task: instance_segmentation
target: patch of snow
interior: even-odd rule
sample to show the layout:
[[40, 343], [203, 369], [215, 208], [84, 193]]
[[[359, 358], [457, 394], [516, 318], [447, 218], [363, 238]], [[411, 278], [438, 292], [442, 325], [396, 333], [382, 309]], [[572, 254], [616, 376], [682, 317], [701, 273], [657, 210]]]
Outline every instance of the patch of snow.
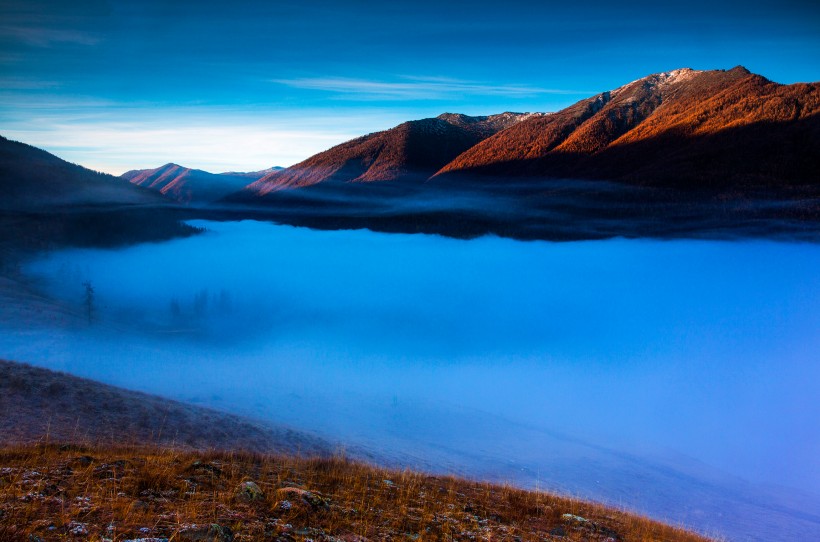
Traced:
[[642, 82], [658, 89], [662, 90], [673, 84], [687, 81], [693, 78], [704, 71], [702, 70], [694, 70], [690, 68], [681, 68], [674, 70], [650, 75], [630, 82], [612, 91], [611, 93], [613, 97], [619, 94], [636, 83]]

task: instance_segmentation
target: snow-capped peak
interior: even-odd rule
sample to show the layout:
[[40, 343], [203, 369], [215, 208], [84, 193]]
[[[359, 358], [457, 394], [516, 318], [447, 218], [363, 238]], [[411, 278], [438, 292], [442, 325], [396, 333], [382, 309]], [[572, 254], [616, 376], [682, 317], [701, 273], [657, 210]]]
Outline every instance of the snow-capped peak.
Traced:
[[612, 97], [616, 96], [623, 91], [636, 83], [643, 83], [659, 90], [663, 90], [671, 85], [687, 81], [693, 78], [704, 71], [700, 70], [694, 70], [690, 68], [681, 68], [675, 70], [653, 74], [631, 82], [616, 89], [611, 92]]

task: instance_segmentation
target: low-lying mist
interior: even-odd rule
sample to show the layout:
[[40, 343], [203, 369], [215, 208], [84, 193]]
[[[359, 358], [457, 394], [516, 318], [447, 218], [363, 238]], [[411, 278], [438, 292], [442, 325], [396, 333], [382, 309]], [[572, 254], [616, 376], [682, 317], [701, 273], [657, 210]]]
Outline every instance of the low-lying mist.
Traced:
[[[820, 491], [820, 403], [817, 399], [820, 341], [820, 246], [768, 242], [658, 241], [617, 240], [567, 243], [520, 242], [488, 237], [465, 242], [436, 236], [381, 234], [364, 231], [316, 231], [249, 221], [228, 223], [196, 222], [210, 231], [197, 237], [118, 250], [67, 250], [44, 256], [26, 269], [51, 294], [78, 311], [78, 322], [63, 327], [2, 331], [0, 355], [120, 385], [251, 414], [377, 449], [398, 448], [424, 459], [416, 440], [455, 451], [468, 446], [475, 455], [502, 453], [519, 462], [538, 458], [538, 446], [502, 448], [513, 427], [542, 428], [619, 450], [686, 455], [747, 479]], [[85, 282], [93, 286], [93, 300], [86, 300]], [[462, 468], [449, 456], [448, 468]], [[83, 321], [91, 304], [91, 323]]]

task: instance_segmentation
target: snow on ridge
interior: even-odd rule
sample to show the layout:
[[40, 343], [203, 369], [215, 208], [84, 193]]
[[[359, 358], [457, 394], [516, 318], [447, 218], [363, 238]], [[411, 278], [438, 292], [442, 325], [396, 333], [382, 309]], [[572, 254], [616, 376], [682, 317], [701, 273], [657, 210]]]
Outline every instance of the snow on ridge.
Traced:
[[694, 70], [690, 68], [681, 68], [670, 71], [654, 74], [632, 81], [610, 92], [613, 97], [619, 94], [636, 83], [642, 82], [654, 88], [663, 90], [673, 84], [687, 81], [704, 72], [704, 70]]

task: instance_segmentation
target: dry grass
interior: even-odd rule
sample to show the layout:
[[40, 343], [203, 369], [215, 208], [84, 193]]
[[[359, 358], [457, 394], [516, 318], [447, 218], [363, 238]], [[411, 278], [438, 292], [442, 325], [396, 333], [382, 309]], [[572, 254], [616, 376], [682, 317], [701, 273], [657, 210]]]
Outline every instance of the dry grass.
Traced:
[[50, 442], [84, 444], [149, 444], [178, 448], [248, 450], [253, 452], [323, 454], [331, 454], [332, 446], [319, 437], [282, 426], [269, 425], [226, 413], [103, 384], [98, 382], [25, 364], [0, 360], [0, 445], [7, 444]]
[[[312, 540], [316, 541], [409, 540], [496, 540], [523, 541], [546, 540], [624, 541], [702, 541], [704, 537], [610, 508], [546, 494], [453, 478], [386, 470], [338, 458], [317, 459], [238, 453], [211, 453], [145, 448], [102, 449], [71, 446], [19, 446], [0, 449], [0, 540], [9, 541], [169, 539], [173, 541], [214, 540]], [[263, 494], [256, 500], [241, 498], [236, 491], [246, 481], [254, 481]]]

